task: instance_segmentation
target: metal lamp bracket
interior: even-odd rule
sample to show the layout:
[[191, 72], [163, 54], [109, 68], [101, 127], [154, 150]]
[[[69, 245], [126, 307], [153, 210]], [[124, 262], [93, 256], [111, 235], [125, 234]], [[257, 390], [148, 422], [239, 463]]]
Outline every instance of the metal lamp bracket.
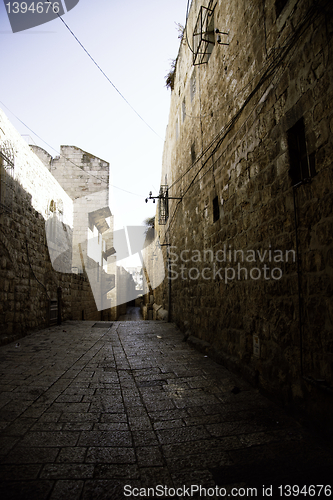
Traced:
[[229, 34], [229, 32], [222, 32], [217, 27], [214, 31], [217, 36], [217, 43], [220, 45], [229, 45], [229, 43], [223, 42], [222, 41], [221, 35], [226, 36], [230, 35]]

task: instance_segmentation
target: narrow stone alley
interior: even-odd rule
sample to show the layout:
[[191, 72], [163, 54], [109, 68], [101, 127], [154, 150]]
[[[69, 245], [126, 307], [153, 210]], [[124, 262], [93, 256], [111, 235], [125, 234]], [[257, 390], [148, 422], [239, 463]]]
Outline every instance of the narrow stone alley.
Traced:
[[263, 497], [286, 498], [292, 496], [330, 497], [333, 459], [330, 450], [322, 440], [245, 382], [184, 342], [183, 335], [173, 324], [152, 321], [88, 322], [72, 321], [33, 334], [0, 348], [1, 394], [0, 499], [51, 500], [149, 498], [218, 498], [231, 496], [237, 498]]

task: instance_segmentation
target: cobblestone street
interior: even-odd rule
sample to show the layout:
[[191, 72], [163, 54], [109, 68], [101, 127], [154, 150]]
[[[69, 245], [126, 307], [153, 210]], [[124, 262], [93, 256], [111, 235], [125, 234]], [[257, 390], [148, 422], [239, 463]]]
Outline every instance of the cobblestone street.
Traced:
[[[264, 496], [278, 498], [290, 496], [284, 485], [328, 485], [331, 481], [333, 458], [325, 444], [252, 387], [184, 342], [182, 333], [173, 324], [151, 321], [126, 321], [110, 323], [78, 322], [72, 321], [33, 334], [0, 349], [1, 393], [0, 399], [1, 453], [0, 499], [51, 500], [147, 498], [160, 498], [162, 489], [166, 498], [221, 498], [222, 493], [235, 497]], [[319, 486], [313, 495], [293, 495], [319, 497]], [[257, 488], [255, 496], [249, 488]]]

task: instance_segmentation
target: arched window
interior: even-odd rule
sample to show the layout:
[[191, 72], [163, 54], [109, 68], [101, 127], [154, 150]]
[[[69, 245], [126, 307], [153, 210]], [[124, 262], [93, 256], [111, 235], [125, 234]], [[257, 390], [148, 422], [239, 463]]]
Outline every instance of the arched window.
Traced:
[[57, 208], [55, 200], [51, 200], [48, 207], [48, 212], [49, 226], [48, 233], [50, 241], [54, 242], [56, 241], [57, 233]]
[[51, 214], [55, 214], [56, 212], [56, 204], [54, 200], [51, 200], [50, 204], [49, 205], [49, 212], [50, 216]]

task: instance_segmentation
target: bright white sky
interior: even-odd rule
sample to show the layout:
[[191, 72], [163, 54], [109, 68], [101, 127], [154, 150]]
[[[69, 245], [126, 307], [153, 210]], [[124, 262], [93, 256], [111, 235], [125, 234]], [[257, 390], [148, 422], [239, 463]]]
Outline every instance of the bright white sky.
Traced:
[[[128, 225], [141, 225], [144, 219], [154, 215], [156, 205], [144, 201], [151, 190], [156, 196], [159, 190], [163, 144], [169, 111], [170, 90], [165, 87], [165, 76], [169, 71], [172, 59], [176, 58], [180, 44], [176, 23], [185, 24], [187, 0], [80, 0], [77, 6], [63, 16], [65, 22], [117, 88], [131, 105], [156, 132], [158, 136], [136, 115], [105, 78], [59, 19], [13, 35], [3, 2], [0, 0], [0, 28], [1, 60], [0, 101], [0, 106], [21, 135], [29, 135], [35, 143], [48, 151], [52, 156], [56, 156], [60, 145], [74, 145], [110, 163], [111, 182], [114, 186], [111, 210], [115, 217], [115, 230]], [[14, 114], [42, 138], [44, 143], [14, 117]]]

